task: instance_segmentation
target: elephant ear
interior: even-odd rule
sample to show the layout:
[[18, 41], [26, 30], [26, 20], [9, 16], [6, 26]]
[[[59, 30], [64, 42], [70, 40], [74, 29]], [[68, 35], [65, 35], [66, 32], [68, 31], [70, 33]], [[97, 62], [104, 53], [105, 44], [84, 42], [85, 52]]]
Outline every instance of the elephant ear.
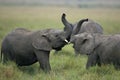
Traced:
[[48, 39], [46, 39], [48, 38], [42, 35], [42, 37], [36, 38], [33, 42], [32, 44], [35, 49], [41, 50], [48, 51], [52, 50], [52, 47]]

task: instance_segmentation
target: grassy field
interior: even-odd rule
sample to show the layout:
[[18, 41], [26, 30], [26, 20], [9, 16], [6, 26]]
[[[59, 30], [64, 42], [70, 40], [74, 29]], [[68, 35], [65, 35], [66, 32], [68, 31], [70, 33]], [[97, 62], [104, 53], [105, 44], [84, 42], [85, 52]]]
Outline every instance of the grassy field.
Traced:
[[[32, 30], [37, 30], [41, 29], [52, 28], [63, 29], [63, 25], [61, 21], [61, 17], [62, 13], [66, 13], [67, 15], [67, 19], [72, 23], [76, 22], [83, 18], [89, 18], [97, 22], [103, 26], [104, 32], [106, 34], [110, 34], [119, 33], [120, 31], [120, 9], [96, 9], [98, 8], [92, 9], [87, 9], [73, 8], [53, 7], [7, 7], [2, 7], [1, 5], [0, 10], [0, 44], [1, 44], [3, 37], [7, 34], [12, 30], [18, 27], [23, 27]], [[4, 65], [0, 63], [0, 80], [120, 80], [120, 71], [115, 70], [113, 66], [111, 65], [105, 65], [101, 67], [93, 67], [88, 70], [85, 69], [86, 62], [87, 60], [87, 56], [79, 55], [81, 56], [75, 57], [74, 55], [74, 51], [72, 47], [72, 45], [68, 45], [64, 47], [58, 54], [54, 55], [54, 51], [51, 51], [50, 58], [50, 62], [52, 69], [50, 73], [45, 73], [41, 70], [39, 70], [39, 64], [37, 63], [30, 66], [24, 67], [20, 67], [18, 68], [15, 63], [11, 62], [8, 63], [8, 65]]]

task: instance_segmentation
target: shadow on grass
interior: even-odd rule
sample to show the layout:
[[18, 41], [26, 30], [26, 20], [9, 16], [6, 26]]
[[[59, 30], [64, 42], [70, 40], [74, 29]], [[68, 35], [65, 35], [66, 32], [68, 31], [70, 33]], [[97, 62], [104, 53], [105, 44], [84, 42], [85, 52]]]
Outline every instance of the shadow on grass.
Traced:
[[[9, 61], [5, 64], [0, 63], [0, 69], [2, 69], [3, 70], [3, 72], [6, 72], [8, 74], [8, 71], [10, 73], [10, 71], [14, 72], [14, 73], [22, 73], [22, 74], [27, 74], [27, 75], [33, 76], [33, 75], [37, 75], [38, 73], [44, 73], [44, 71], [42, 69], [40, 69], [39, 64], [38, 62], [32, 65], [29, 65], [29, 66], [17, 66], [17, 64], [15, 62]], [[11, 70], [9, 71], [9, 70]], [[0, 72], [1, 72], [1, 71]]]
[[38, 73], [40, 70], [39, 71], [39, 67], [38, 63], [35, 63], [35, 64], [28, 66], [18, 66], [18, 69], [24, 73], [26, 73], [30, 75], [34, 75]]

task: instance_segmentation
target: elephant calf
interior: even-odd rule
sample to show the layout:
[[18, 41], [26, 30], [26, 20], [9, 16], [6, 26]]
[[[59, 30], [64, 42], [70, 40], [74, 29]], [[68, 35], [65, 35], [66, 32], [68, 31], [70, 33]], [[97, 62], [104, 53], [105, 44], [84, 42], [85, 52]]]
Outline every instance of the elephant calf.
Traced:
[[3, 61], [5, 64], [8, 60], [15, 61], [18, 66], [25, 66], [30, 65], [38, 61], [40, 64], [40, 68], [44, 70], [45, 71], [50, 71], [51, 69], [49, 61], [49, 55], [51, 50], [53, 49], [57, 50], [64, 46], [64, 45], [68, 43], [66, 41], [65, 43], [65, 38], [66, 40], [69, 36], [69, 34], [70, 34], [72, 29], [69, 29], [72, 27], [65, 27], [66, 30], [49, 29], [40, 30], [36, 31], [32, 31], [22, 28], [18, 28], [14, 30], [7, 35], [5, 37], [3, 40], [1, 48], [1, 56], [3, 53]]
[[[101, 25], [94, 21], [89, 19], [82, 19], [77, 22], [78, 23], [72, 24], [66, 20], [68, 19], [65, 18], [65, 16], [60, 19], [62, 19], [62, 23], [66, 26], [72, 27], [72, 30], [70, 38], [75, 35], [78, 34], [84, 33], [85, 32], [92, 33], [96, 33], [103, 34], [103, 29]], [[76, 55], [80, 54], [76, 52], [75, 52]], [[69, 40], [68, 39], [68, 41], [69, 41]]]
[[87, 54], [88, 56], [88, 60], [86, 66], [87, 69], [92, 66], [96, 65], [96, 63], [99, 67], [102, 64], [110, 64], [112, 63], [116, 69], [119, 69], [120, 67], [120, 34], [110, 35], [95, 34], [87, 33], [83, 33], [76, 35], [73, 37], [72, 36], [71, 42], [75, 45], [73, 46], [77, 52], [82, 52], [80, 53]]

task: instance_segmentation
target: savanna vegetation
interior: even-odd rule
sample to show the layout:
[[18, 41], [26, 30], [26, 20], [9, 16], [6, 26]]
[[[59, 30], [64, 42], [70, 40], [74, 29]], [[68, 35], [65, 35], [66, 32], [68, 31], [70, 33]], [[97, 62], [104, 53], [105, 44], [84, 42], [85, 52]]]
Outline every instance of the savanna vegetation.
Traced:
[[[61, 17], [62, 13], [66, 13], [67, 14], [66, 18], [71, 22], [73, 23], [78, 21], [81, 19], [85, 18], [89, 18], [97, 22], [103, 26], [104, 32], [106, 34], [110, 34], [119, 33], [120, 31], [120, 9], [108, 9], [95, 8], [93, 9], [75, 8], [51, 7], [19, 7], [15, 6], [8, 7], [10, 6], [4, 7], [6, 6], [1, 6], [0, 9], [0, 46], [2, 41], [2, 40], [6, 34], [7, 34], [12, 30], [18, 27], [21, 27], [26, 28], [30, 30], [36, 30], [50, 28], [63, 29], [63, 25], [61, 21]], [[0, 80], [120, 80], [120, 71], [114, 69], [113, 65], [104, 65], [101, 67], [96, 66], [91, 68], [88, 70], [85, 69], [86, 62], [87, 60], [87, 56], [83, 55], [81, 55], [77, 57], [74, 56], [74, 50], [72, 47], [72, 43], [71, 45], [67, 45], [62, 49], [63, 50], [57, 53], [59, 54], [54, 54], [54, 49], [52, 52], [51, 50], [50, 58], [50, 62], [52, 69], [50, 73], [44, 73], [40, 68], [39, 70], [39, 65], [40, 64], [36, 63], [30, 66], [21, 67], [17, 67], [15, 63], [13, 62], [8, 62], [8, 64], [4, 65], [1, 62], [0, 65]]]

